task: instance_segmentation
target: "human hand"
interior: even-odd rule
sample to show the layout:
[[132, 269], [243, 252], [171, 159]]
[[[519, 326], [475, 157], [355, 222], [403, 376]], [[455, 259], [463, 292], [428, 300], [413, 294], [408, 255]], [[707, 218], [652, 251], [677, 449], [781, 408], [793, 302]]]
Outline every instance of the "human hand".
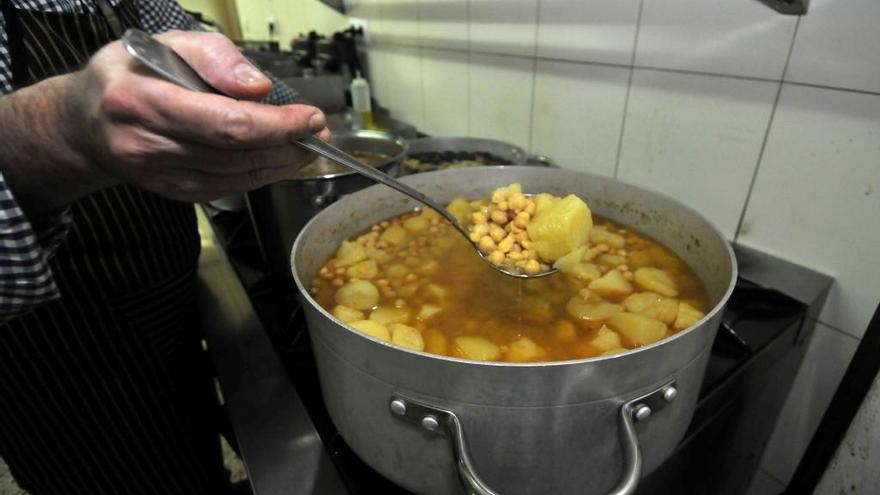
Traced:
[[63, 133], [71, 146], [86, 158], [82, 168], [94, 184], [132, 183], [169, 198], [186, 201], [204, 201], [251, 189], [289, 177], [299, 168], [312, 160], [315, 155], [292, 143], [296, 138], [312, 134], [329, 141], [329, 133], [323, 113], [315, 107], [304, 105], [271, 106], [255, 102], [271, 91], [271, 81], [244, 58], [228, 38], [215, 33], [189, 32], [167, 32], [156, 37], [181, 55], [209, 84], [241, 101], [218, 95], [193, 92], [154, 76], [129, 56], [120, 42], [111, 43], [96, 53], [87, 66], [64, 85], [63, 114], [68, 130]]

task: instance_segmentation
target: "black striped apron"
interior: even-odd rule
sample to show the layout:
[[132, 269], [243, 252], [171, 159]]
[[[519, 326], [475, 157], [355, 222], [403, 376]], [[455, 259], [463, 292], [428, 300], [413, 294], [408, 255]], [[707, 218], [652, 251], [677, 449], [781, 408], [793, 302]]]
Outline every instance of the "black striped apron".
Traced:
[[[73, 228], [50, 263], [63, 297], [0, 327], [0, 453], [21, 486], [35, 495], [221, 494], [225, 477], [217, 432], [217, 406], [194, 303], [194, 281], [200, 245], [193, 205], [165, 199], [127, 185], [100, 191], [72, 204]], [[136, 9], [124, 1], [105, 14], [35, 13], [1, 0], [8, 33], [15, 88], [81, 68], [98, 48], [118, 37], [113, 31], [139, 25]]]

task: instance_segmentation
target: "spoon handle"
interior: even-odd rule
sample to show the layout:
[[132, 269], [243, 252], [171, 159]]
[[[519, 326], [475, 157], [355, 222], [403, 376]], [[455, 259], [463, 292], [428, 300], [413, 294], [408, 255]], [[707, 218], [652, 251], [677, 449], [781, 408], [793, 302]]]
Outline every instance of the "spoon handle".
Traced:
[[296, 144], [325, 157], [375, 181], [398, 191], [430, 207], [439, 213], [459, 230], [463, 230], [457, 219], [440, 204], [431, 199], [419, 191], [399, 181], [387, 174], [375, 168], [366, 165], [342, 150], [323, 141], [313, 136], [305, 136], [297, 140]]

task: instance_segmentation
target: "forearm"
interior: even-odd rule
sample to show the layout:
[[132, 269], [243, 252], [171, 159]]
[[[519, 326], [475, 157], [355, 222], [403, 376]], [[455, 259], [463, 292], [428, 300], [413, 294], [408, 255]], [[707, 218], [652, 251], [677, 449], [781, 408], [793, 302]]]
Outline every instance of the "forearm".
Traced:
[[31, 218], [62, 207], [85, 195], [112, 183], [110, 178], [96, 169], [76, 146], [77, 135], [88, 133], [90, 129], [81, 129], [85, 122], [75, 122], [71, 114], [71, 100], [70, 95], [74, 74], [51, 78], [0, 98], [0, 168], [8, 186], [22, 210]]

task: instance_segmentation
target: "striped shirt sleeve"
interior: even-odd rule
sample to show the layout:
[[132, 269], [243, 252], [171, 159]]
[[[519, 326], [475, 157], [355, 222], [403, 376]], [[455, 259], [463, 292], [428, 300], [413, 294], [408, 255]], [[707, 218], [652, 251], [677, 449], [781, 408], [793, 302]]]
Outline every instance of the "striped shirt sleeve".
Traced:
[[70, 209], [66, 208], [59, 212], [44, 216], [32, 224], [19, 207], [0, 173], [0, 321], [4, 321], [12, 317], [29, 311], [38, 305], [59, 298], [60, 294], [49, 265], [49, 260], [69, 230], [71, 223]]

